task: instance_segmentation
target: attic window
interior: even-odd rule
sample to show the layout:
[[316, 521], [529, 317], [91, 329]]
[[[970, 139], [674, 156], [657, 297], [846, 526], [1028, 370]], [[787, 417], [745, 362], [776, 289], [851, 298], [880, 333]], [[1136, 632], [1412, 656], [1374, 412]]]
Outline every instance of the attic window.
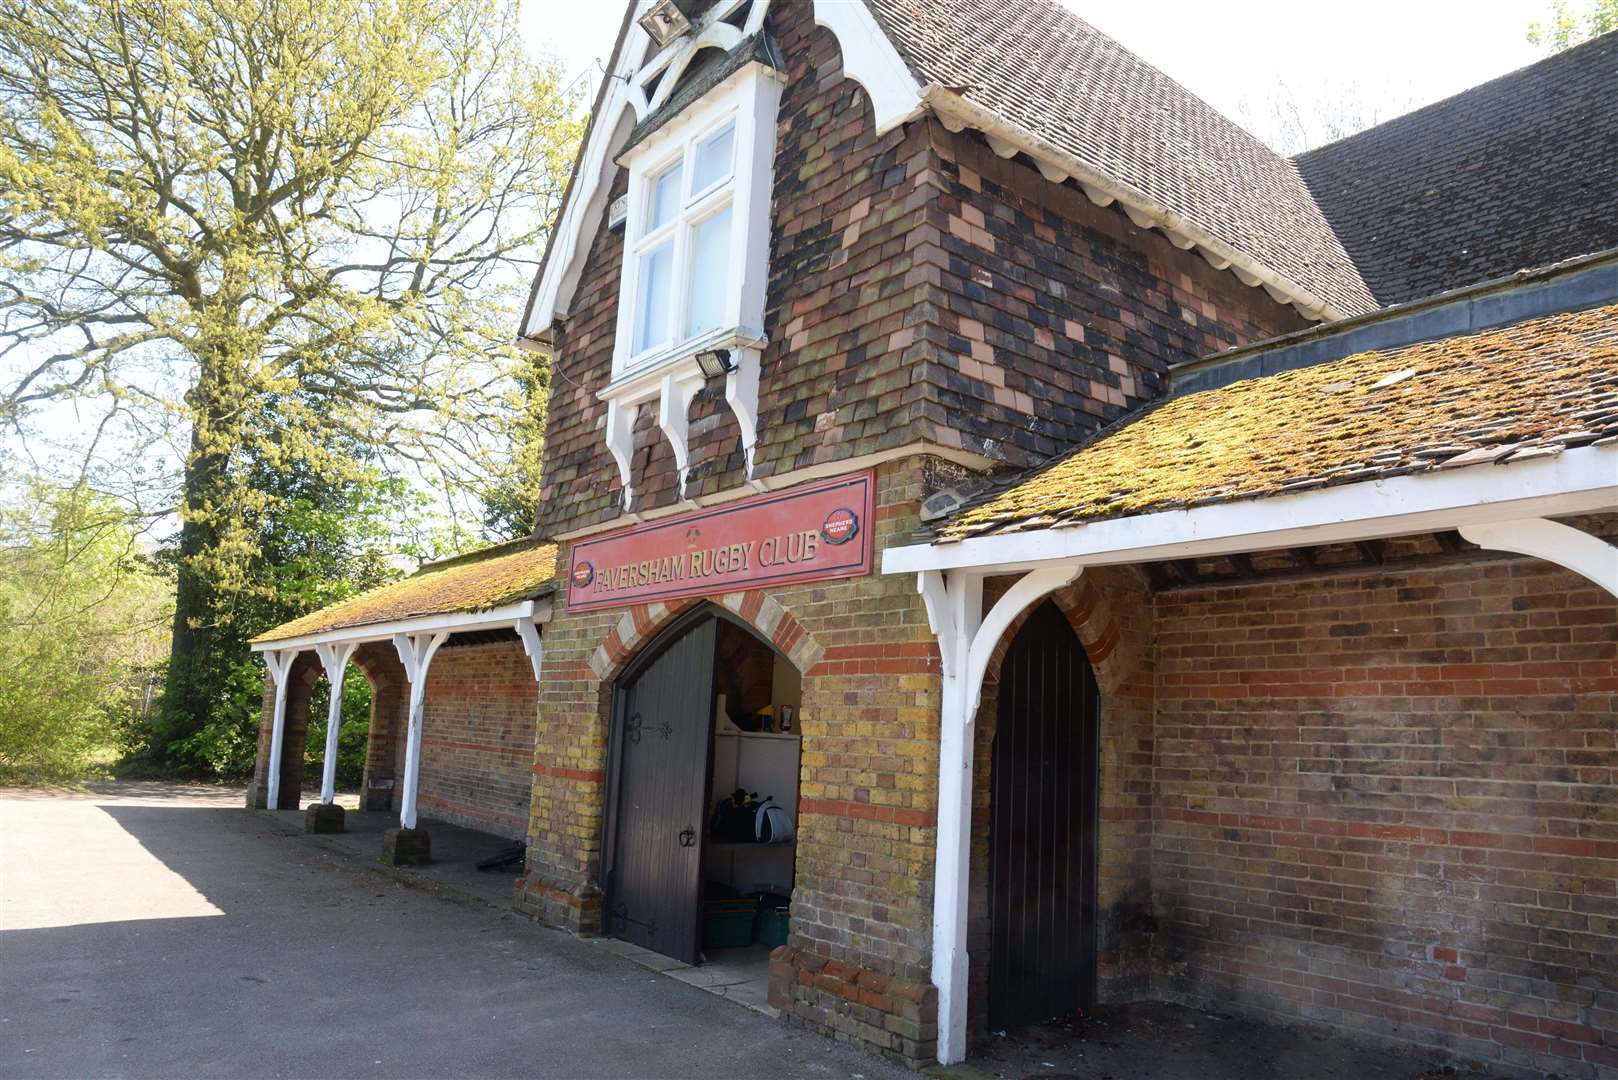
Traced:
[[702, 95], [680, 107], [619, 157], [629, 172], [628, 205], [611, 382], [599, 395], [608, 403], [607, 442], [618, 464], [628, 506], [632, 487], [631, 458], [634, 414], [640, 405], [657, 402], [660, 424], [670, 440], [684, 481], [686, 409], [705, 379], [695, 358], [705, 350], [726, 349], [736, 362], [727, 374], [725, 398], [737, 416], [750, 468], [757, 398], [758, 354], [764, 343], [763, 324], [769, 236], [769, 207], [781, 76], [767, 64], [716, 49], [703, 49], [673, 77]]

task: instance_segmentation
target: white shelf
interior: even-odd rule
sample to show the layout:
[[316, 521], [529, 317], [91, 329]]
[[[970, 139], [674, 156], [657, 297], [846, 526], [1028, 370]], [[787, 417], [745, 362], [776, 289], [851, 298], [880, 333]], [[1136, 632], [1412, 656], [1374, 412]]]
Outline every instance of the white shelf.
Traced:
[[716, 737], [798, 740], [802, 737], [796, 732], [781, 733], [783, 732], [725, 731], [721, 730], [714, 733]]

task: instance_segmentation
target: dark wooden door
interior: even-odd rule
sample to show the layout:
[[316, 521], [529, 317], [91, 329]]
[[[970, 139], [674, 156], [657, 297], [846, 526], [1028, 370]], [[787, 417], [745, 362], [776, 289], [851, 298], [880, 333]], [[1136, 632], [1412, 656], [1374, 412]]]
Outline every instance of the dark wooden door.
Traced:
[[708, 618], [696, 623], [618, 687], [614, 711], [617, 764], [614, 814], [609, 822], [606, 929], [611, 934], [687, 963], [696, 963], [699, 942], [700, 874], [713, 709], [715, 620]]
[[991, 784], [990, 896], [991, 928], [989, 1017], [992, 1027], [1003, 1028], [1056, 1017], [1093, 1003], [1095, 973], [1095, 847], [1098, 770], [1097, 743], [1099, 695], [1094, 673], [1067, 618], [1048, 600], [1032, 613], [1014, 638], [1001, 667]]

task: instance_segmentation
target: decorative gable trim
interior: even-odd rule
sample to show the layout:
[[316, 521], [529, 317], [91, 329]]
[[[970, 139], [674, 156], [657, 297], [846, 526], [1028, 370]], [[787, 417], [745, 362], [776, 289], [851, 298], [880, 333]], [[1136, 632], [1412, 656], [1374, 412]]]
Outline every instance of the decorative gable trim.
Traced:
[[877, 134], [883, 133], [919, 115], [924, 107], [920, 84], [904, 62], [865, 3], [846, 0], [814, 0], [815, 25], [828, 29], [836, 36], [842, 53], [844, 74], [860, 84], [871, 101]]

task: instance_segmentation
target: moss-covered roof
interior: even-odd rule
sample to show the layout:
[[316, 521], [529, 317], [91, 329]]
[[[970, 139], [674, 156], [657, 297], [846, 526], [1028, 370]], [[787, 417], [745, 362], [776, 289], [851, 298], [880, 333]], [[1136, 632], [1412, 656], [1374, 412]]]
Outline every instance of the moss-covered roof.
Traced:
[[1250, 498], [1445, 468], [1507, 462], [1618, 438], [1618, 304], [1578, 312], [1560, 313], [1489, 331], [1355, 355], [1320, 365], [1286, 371], [1168, 400], [1124, 422], [1087, 445], [963, 509], [934, 530], [937, 541], [1035, 529]]
[[436, 614], [481, 611], [533, 598], [547, 590], [555, 575], [556, 545], [525, 540], [495, 546], [446, 560], [425, 564], [407, 578], [383, 585], [288, 622], [252, 639], [256, 642], [270, 642]]

